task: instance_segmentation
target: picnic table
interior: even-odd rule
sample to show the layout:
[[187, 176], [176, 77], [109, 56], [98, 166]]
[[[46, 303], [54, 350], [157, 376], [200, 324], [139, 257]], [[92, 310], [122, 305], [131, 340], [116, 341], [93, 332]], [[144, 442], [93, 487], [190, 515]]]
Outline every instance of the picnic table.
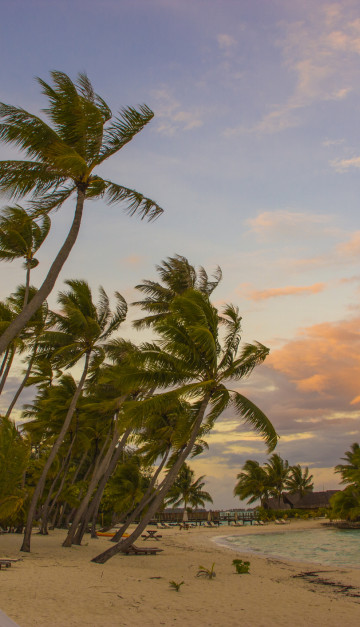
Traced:
[[142, 539], [143, 537], [144, 541], [150, 539], [154, 539], [158, 541], [163, 536], [160, 534], [158, 534], [157, 529], [154, 530], [152, 529], [148, 530], [147, 529], [145, 534], [142, 534]]

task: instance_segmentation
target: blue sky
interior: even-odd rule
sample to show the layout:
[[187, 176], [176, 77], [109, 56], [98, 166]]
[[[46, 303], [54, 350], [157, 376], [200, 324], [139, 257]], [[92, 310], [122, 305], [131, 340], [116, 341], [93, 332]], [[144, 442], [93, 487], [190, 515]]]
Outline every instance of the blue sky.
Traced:
[[[3, 2], [0, 27], [1, 65], [1, 100], [38, 113], [46, 104], [34, 76], [48, 79], [50, 69], [62, 70], [75, 79], [78, 71], [86, 70], [97, 92], [116, 110], [123, 105], [149, 104], [156, 114], [151, 124], [105, 166], [107, 178], [137, 189], [158, 202], [166, 213], [152, 225], [126, 216], [120, 208], [88, 203], [80, 236], [57, 284], [70, 277], [87, 278], [94, 290], [101, 283], [109, 293], [118, 290], [131, 302], [136, 296], [133, 286], [145, 278], [155, 278], [155, 264], [177, 252], [212, 271], [219, 263], [225, 277], [213, 297], [218, 305], [231, 301], [239, 305], [243, 317], [243, 341], [259, 340], [271, 348], [270, 359], [241, 388], [267, 413], [282, 436], [277, 451], [291, 463], [309, 464], [315, 476], [317, 489], [337, 487], [332, 469], [353, 441], [359, 441], [359, 335], [360, 234], [358, 213], [360, 152], [359, 98], [360, 10], [357, 2], [319, 2], [270, 0], [123, 0], [23, 1]], [[216, 507], [233, 504], [232, 493], [235, 477], [247, 457], [266, 460], [265, 446], [229, 414], [224, 415], [210, 438], [210, 451], [193, 464], [197, 472], [206, 474]], [[33, 276], [37, 285], [70, 225], [73, 206], [71, 201], [54, 215], [51, 234], [38, 255], [41, 263]], [[14, 264], [2, 266], [1, 298], [5, 297], [22, 278], [21, 267]], [[15, 150], [0, 144], [0, 159], [19, 158]], [[7, 398], [16, 384], [15, 376], [8, 383]], [[129, 321], [123, 332], [134, 337]]]

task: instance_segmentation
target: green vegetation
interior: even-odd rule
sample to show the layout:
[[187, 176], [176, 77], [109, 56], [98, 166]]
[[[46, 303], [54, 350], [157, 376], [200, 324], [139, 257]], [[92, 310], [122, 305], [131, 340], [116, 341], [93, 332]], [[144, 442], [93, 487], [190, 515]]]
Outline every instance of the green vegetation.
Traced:
[[200, 507], [204, 507], [206, 502], [213, 502], [210, 494], [202, 489], [205, 486], [204, 475], [195, 480], [195, 472], [185, 463], [184, 463], [177, 476], [165, 499], [165, 503], [174, 507], [179, 507], [182, 502], [184, 503], [184, 513], [188, 506], [193, 508]]
[[178, 592], [179, 592], [181, 587], [184, 583], [184, 581], [182, 581], [178, 583], [172, 580], [173, 581], [169, 581], [169, 584], [172, 589]]
[[[143, 324], [153, 331], [155, 340], [137, 345], [116, 335], [127, 313], [127, 305], [119, 293], [114, 293], [113, 306], [102, 287], [96, 300], [86, 280], [67, 280], [65, 289], [59, 293], [57, 311], [50, 311], [45, 301], [4, 354], [0, 376], [4, 386], [14, 355], [25, 355], [26, 371], [22, 386], [35, 385], [36, 395], [23, 410], [20, 432], [8, 418], [4, 428], [0, 436], [3, 449], [2, 466], [6, 467], [6, 460], [22, 453], [24, 460], [20, 476], [16, 475], [1, 495], [2, 526], [25, 528], [22, 550], [29, 551], [33, 525], [37, 522], [43, 535], [55, 527], [67, 527], [68, 533], [63, 546], [80, 544], [89, 526], [94, 537], [99, 523], [111, 526], [116, 522], [122, 522], [113, 546], [93, 560], [102, 563], [136, 540], [165, 500], [195, 507], [212, 499], [205, 490], [203, 477], [196, 478], [186, 462], [189, 456], [199, 455], [207, 447], [206, 440], [217, 418], [228, 407], [265, 439], [270, 451], [276, 445], [277, 435], [270, 422], [260, 409], [239, 392], [240, 381], [267, 358], [268, 349], [258, 342], [240, 347], [240, 316], [236, 307], [227, 304], [220, 312], [211, 304], [210, 296], [220, 279], [220, 270], [211, 281], [203, 268], [197, 273], [185, 258], [177, 256], [166, 261], [157, 268], [166, 285], [166, 298], [160, 305], [161, 283], [145, 280], [139, 288], [140, 292], [149, 287], [148, 296], [137, 304], [145, 311], [145, 317], [136, 323], [140, 328]], [[10, 319], [22, 308], [26, 287], [22, 286], [0, 306], [0, 325], [6, 328]], [[135, 519], [140, 521], [129, 538], [119, 542], [123, 534]], [[29, 304], [36, 294], [36, 288], [29, 287]], [[236, 382], [236, 391], [226, 386], [232, 381]]]
[[250, 563], [249, 561], [244, 561], [240, 559], [234, 559], [231, 563], [235, 566], [237, 574], [242, 574], [249, 573]]
[[282, 493], [286, 490], [292, 494], [298, 494], [302, 496], [313, 490], [313, 476], [309, 474], [308, 466], [303, 471], [300, 465], [290, 466], [287, 460], [283, 460], [279, 455], [274, 453], [263, 467], [256, 460], [247, 460], [242, 468], [242, 472], [237, 475], [238, 481], [234, 489], [234, 495], [238, 496], [242, 500], [248, 499], [248, 504], [260, 500], [262, 507], [265, 500], [271, 497], [277, 498], [280, 506], [281, 498]]
[[331, 499], [330, 503], [332, 508], [331, 513], [331, 518], [339, 518], [350, 521], [360, 521], [360, 447], [358, 443], [355, 443], [351, 446], [351, 450], [346, 452], [343, 460], [347, 463], [337, 465], [334, 470], [342, 476], [341, 483], [347, 485], [345, 489], [335, 494]]
[[210, 569], [200, 565], [196, 576], [199, 577], [204, 577], [210, 580], [216, 577], [216, 574], [214, 570], [215, 563], [213, 563]]

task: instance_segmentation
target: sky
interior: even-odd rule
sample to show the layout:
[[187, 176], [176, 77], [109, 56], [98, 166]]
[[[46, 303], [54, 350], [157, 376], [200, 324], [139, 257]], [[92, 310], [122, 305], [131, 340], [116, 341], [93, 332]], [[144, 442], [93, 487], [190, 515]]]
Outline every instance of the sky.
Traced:
[[[217, 307], [233, 301], [243, 316], [243, 342], [259, 341], [270, 348], [268, 360], [237, 388], [265, 411], [281, 437], [276, 452], [293, 464], [309, 465], [317, 490], [338, 488], [338, 476], [332, 471], [350, 445], [360, 439], [360, 270], [359, 182], [360, 154], [359, 98], [360, 94], [360, 8], [357, 1], [221, 0], [18, 0], [1, 0], [0, 45], [0, 100], [40, 115], [46, 101], [35, 78], [50, 79], [49, 72], [54, 69], [67, 73], [75, 81], [78, 71], [86, 71], [95, 89], [116, 112], [122, 106], [148, 104], [156, 115], [151, 123], [102, 168], [107, 178], [142, 192], [164, 208], [164, 214], [152, 224], [129, 217], [120, 207], [89, 202], [78, 240], [55, 287], [61, 289], [66, 278], [87, 278], [95, 294], [100, 283], [110, 295], [117, 289], [130, 302], [139, 298], [134, 287], [144, 279], [157, 279], [155, 265], [177, 253], [212, 272], [219, 264], [224, 278], [212, 297]], [[248, 458], [264, 463], [268, 456], [264, 443], [229, 410], [220, 418], [208, 440], [209, 451], [190, 462], [196, 473], [206, 475], [206, 487], [214, 498], [214, 509], [243, 505], [232, 496], [237, 475]], [[65, 237], [71, 222], [75, 201], [71, 200], [53, 216], [51, 233], [38, 254], [40, 265], [32, 274], [37, 286]], [[5, 298], [23, 278], [20, 262], [1, 265], [0, 298]], [[22, 158], [15, 149], [0, 143], [0, 159]], [[132, 309], [122, 335], [140, 341], [130, 325], [137, 312]], [[17, 383], [18, 364], [4, 394], [4, 408]], [[56, 292], [48, 302], [56, 306]]]

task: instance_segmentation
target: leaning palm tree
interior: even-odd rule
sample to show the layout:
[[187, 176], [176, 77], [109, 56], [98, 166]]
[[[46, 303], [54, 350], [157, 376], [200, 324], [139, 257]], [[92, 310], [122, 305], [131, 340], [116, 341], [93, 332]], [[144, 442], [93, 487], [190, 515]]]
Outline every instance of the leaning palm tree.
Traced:
[[94, 558], [95, 563], [103, 563], [120, 551], [126, 550], [139, 536], [161, 505], [174, 482], [180, 469], [192, 451], [199, 434], [205, 435], [210, 432], [215, 421], [229, 406], [241, 418], [263, 436], [271, 451], [277, 443], [277, 435], [271, 423], [262, 411], [236, 389], [229, 387], [232, 382], [237, 389], [239, 381], [250, 374], [255, 367], [264, 361], [270, 350], [258, 343], [246, 345], [239, 352], [240, 334], [240, 316], [236, 307], [228, 304], [220, 316], [217, 310], [210, 302], [208, 296], [196, 290], [190, 289], [170, 302], [169, 313], [153, 324], [160, 338], [157, 343], [144, 345], [142, 350], [130, 355], [131, 364], [124, 364], [122, 376], [127, 383], [165, 388], [164, 394], [155, 394], [150, 398], [127, 407], [127, 411], [135, 416], [147, 415], [149, 408], [156, 408], [160, 413], [170, 398], [180, 398], [191, 399], [193, 416], [185, 445], [177, 453], [176, 458], [144, 517], [134, 532], [122, 542]]
[[263, 505], [264, 499], [268, 498], [270, 488], [268, 475], [264, 468], [260, 466], [259, 462], [252, 460], [247, 460], [242, 468], [242, 472], [237, 475], [238, 481], [234, 489], [234, 495], [239, 497], [242, 500], [248, 499], [248, 503], [250, 504], [260, 499], [261, 505]]
[[59, 294], [58, 301], [62, 308], [61, 312], [52, 314], [55, 330], [46, 332], [42, 335], [41, 342], [44, 351], [48, 353], [59, 366], [72, 367], [84, 357], [83, 370], [60, 431], [46, 462], [40, 479], [35, 489], [29, 511], [21, 550], [29, 553], [32, 524], [38, 499], [44, 488], [47, 475], [68, 430], [83, 388], [92, 360], [96, 362], [104, 355], [102, 344], [115, 332], [126, 317], [127, 309], [126, 303], [120, 294], [116, 293], [117, 304], [114, 315], [111, 311], [109, 300], [104, 290], [100, 287], [100, 301], [96, 306], [93, 302], [91, 290], [86, 281], [74, 280], [69, 280], [65, 282], [71, 289]]
[[37, 266], [39, 262], [34, 256], [49, 233], [51, 222], [48, 215], [43, 214], [36, 219], [32, 216], [23, 208], [17, 205], [13, 207], [8, 206], [3, 209], [0, 219], [0, 260], [11, 261], [19, 258], [23, 258], [26, 272], [25, 290], [23, 308], [28, 303], [28, 299], [30, 286], [30, 276], [31, 270]]
[[309, 475], [309, 470], [307, 466], [303, 470], [300, 464], [290, 467], [290, 473], [285, 482], [285, 486], [288, 491], [292, 494], [297, 494], [301, 497], [305, 496], [308, 493], [313, 491], [314, 486], [313, 479], [313, 475]]
[[76, 240], [80, 227], [85, 199], [105, 198], [109, 203], [121, 203], [130, 215], [138, 214], [143, 218], [153, 219], [163, 212], [159, 205], [138, 192], [101, 177], [95, 170], [127, 144], [153, 118], [153, 113], [145, 104], [136, 109], [132, 107], [122, 108], [119, 114], [112, 119], [112, 112], [103, 99], [95, 93], [87, 75], [80, 72], [76, 84], [64, 73], [55, 70], [51, 74], [53, 86], [41, 79], [37, 79], [48, 99], [48, 107], [44, 110], [50, 121], [51, 126], [38, 117], [18, 107], [0, 103], [0, 139], [21, 149], [25, 154], [26, 159], [21, 161], [9, 160], [0, 162], [0, 191], [15, 199], [31, 194], [36, 214], [47, 213], [63, 204], [72, 194], [76, 193], [76, 208], [71, 227], [64, 243], [53, 262], [36, 296], [6, 330], [0, 338], [0, 355], [18, 333], [49, 294]]
[[205, 506], [205, 502], [213, 502], [211, 495], [207, 491], [203, 490], [205, 484], [203, 475], [195, 479], [195, 472], [190, 468], [188, 464], [184, 463], [177, 477], [169, 491], [165, 499], [165, 503], [175, 508], [180, 506], [183, 502], [184, 514], [188, 506], [193, 507]]

